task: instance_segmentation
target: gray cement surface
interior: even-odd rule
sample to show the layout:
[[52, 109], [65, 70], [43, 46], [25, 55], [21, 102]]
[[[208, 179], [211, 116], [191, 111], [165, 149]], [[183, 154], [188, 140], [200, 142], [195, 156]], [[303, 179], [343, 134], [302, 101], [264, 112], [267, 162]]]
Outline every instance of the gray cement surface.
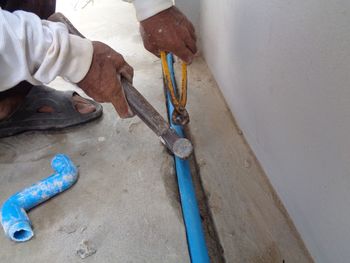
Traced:
[[[16, 263], [29, 262], [48, 262], [52, 263], [75, 262], [189, 262], [184, 225], [178, 200], [172, 158], [166, 152], [156, 136], [136, 117], [129, 120], [121, 120], [110, 105], [104, 105], [104, 117], [100, 120], [83, 126], [55, 132], [32, 132], [0, 140], [0, 203], [6, 200], [11, 194], [51, 174], [50, 161], [54, 154], [62, 152], [68, 154], [79, 167], [80, 171], [79, 181], [72, 188], [29, 212], [29, 216], [33, 224], [35, 237], [28, 242], [18, 244], [11, 242], [0, 232], [0, 262]], [[88, 38], [105, 42], [124, 55], [126, 60], [135, 68], [134, 84], [165, 117], [165, 105], [163, 96], [160, 63], [158, 59], [144, 50], [138, 31], [138, 27], [132, 5], [119, 1], [111, 1], [99, 0], [79, 11], [74, 11], [72, 1], [59, 1], [58, 6]], [[61, 89], [73, 88], [62, 80], [56, 80], [51, 86]], [[82, 260], [76, 252], [80, 248], [80, 255], [92, 254]], [[96, 253], [90, 253], [95, 249]]]

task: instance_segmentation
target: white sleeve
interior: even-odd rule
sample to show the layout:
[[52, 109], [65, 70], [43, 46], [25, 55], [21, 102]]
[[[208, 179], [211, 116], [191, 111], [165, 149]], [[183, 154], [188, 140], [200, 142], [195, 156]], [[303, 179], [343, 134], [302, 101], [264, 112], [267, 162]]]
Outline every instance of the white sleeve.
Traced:
[[123, 0], [129, 2], [133, 2], [134, 6], [135, 6], [137, 19], [140, 21], [144, 20], [160, 12], [173, 6], [173, 0]]
[[22, 11], [18, 11], [11, 13], [0, 8], [0, 91], [13, 87], [21, 81], [26, 80], [34, 85], [52, 81], [55, 77], [60, 76], [74, 83], [79, 82], [87, 73], [91, 64], [93, 51], [92, 45], [91, 41], [74, 36], [69, 34], [67, 28], [62, 24], [42, 20], [34, 14]]

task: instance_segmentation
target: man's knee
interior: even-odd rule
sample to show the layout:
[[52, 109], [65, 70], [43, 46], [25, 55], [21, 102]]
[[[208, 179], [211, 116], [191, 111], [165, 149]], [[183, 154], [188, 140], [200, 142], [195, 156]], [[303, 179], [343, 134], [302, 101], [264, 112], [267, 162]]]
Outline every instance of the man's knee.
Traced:
[[46, 19], [55, 12], [56, 4], [56, 0], [0, 0], [0, 5], [2, 9], [12, 12], [17, 10], [21, 10], [34, 13], [40, 17], [42, 19]]

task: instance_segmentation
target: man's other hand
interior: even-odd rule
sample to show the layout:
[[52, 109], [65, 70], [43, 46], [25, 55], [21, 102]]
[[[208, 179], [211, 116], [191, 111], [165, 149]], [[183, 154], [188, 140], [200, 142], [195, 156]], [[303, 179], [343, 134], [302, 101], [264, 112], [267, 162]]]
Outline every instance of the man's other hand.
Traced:
[[146, 49], [157, 56], [159, 57], [160, 51], [164, 51], [171, 52], [188, 64], [192, 62], [193, 58], [197, 51], [195, 31], [191, 22], [174, 6], [159, 13], [140, 22], [140, 30], [144, 45]]

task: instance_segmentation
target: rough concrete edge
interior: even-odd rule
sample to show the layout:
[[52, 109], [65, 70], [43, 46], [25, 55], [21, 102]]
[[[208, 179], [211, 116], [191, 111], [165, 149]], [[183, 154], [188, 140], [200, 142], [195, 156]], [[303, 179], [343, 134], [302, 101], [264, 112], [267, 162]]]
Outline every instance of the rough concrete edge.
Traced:
[[[200, 212], [201, 219], [209, 255], [211, 262], [225, 263], [224, 250], [221, 244], [216, 225], [213, 219], [213, 215], [209, 206], [209, 202], [205, 191], [203, 185], [202, 177], [200, 175], [200, 170], [194, 149], [193, 153], [189, 160], [190, 164], [192, 178], [194, 186], [198, 204]], [[189, 126], [184, 127], [185, 137], [192, 141], [192, 134]]]
[[[297, 240], [300, 246], [305, 252], [307, 256], [311, 262], [315, 262], [305, 244], [300, 234], [290, 216], [288, 212], [278, 195], [270, 181], [262, 166], [257, 158], [255, 154], [252, 150], [243, 133], [235, 119], [233, 114], [228, 106], [223, 94], [214, 76], [210, 73], [213, 80], [218, 91], [219, 95], [225, 103], [225, 107], [229, 113], [229, 114], [234, 126], [239, 134], [242, 136], [243, 142], [249, 150], [249, 154], [253, 157], [257, 165], [257, 169], [261, 172], [263, 179], [267, 184], [268, 187], [271, 192], [272, 197], [279, 211], [283, 214], [286, 219], [288, 225], [294, 233]], [[199, 169], [198, 171], [198, 176], [201, 177]], [[202, 56], [202, 57], [206, 63], [205, 58], [206, 57]], [[202, 182], [202, 180], [199, 181]]]

